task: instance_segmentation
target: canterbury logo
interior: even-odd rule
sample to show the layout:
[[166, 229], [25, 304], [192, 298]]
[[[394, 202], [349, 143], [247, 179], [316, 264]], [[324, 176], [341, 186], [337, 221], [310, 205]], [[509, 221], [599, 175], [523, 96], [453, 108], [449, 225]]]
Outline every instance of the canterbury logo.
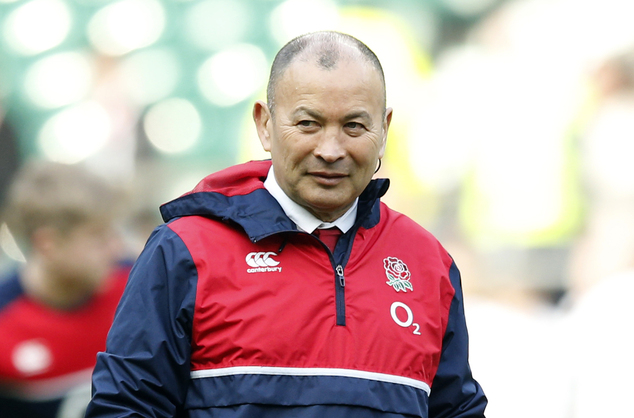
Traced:
[[252, 252], [247, 255], [245, 260], [248, 265], [252, 267], [273, 267], [279, 265], [279, 262], [270, 257], [278, 255], [273, 252]]
[[251, 252], [246, 256], [245, 260], [248, 266], [253, 267], [247, 270], [248, 273], [265, 272], [281, 272], [282, 267], [276, 267], [281, 263], [272, 258], [272, 256], [277, 256], [277, 254], [273, 252]]

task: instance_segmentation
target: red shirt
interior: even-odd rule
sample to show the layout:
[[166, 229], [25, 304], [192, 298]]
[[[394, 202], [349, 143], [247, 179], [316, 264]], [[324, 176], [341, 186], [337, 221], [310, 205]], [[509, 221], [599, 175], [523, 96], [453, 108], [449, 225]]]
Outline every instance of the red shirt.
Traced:
[[[77, 390], [85, 395], [90, 383], [90, 375], [95, 364], [97, 352], [105, 350], [106, 338], [129, 273], [129, 266], [117, 268], [94, 296], [75, 309], [60, 310], [44, 305], [25, 294], [16, 275], [0, 284], [0, 416], [7, 418], [13, 416], [32, 416], [53, 417], [65, 398]], [[34, 415], [32, 407], [40, 409], [43, 404], [50, 413], [39, 411]]]

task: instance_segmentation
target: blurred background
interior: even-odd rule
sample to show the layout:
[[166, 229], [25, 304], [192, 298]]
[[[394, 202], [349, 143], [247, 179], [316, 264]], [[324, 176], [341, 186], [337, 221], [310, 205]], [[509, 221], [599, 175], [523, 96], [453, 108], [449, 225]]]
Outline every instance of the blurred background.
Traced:
[[[251, 118], [253, 100], [264, 99], [269, 67], [277, 50], [294, 36], [315, 30], [332, 29], [355, 35], [375, 51], [385, 68], [389, 106], [395, 108], [386, 156], [378, 176], [393, 179], [385, 201], [432, 231], [455, 258], [464, 278], [473, 370], [490, 399], [488, 418], [633, 416], [618, 393], [631, 394], [634, 311], [625, 289], [634, 283], [634, 43], [634, 2], [623, 0], [41, 0], [22, 1], [0, 0], [0, 200], [14, 170], [27, 159], [40, 158], [85, 166], [131, 191], [130, 218], [125, 226], [132, 251], [139, 251], [158, 219], [157, 206], [191, 189], [203, 175], [242, 161], [264, 158]], [[0, 226], [1, 270], [23, 259], [5, 225]]]

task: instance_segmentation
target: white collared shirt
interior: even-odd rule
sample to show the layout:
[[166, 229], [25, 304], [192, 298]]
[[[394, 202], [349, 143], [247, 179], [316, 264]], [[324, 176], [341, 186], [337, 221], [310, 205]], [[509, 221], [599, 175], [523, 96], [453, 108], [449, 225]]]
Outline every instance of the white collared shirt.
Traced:
[[274, 175], [273, 166], [271, 166], [264, 184], [264, 186], [280, 205], [286, 214], [297, 226], [300, 230], [311, 233], [316, 229], [323, 229], [337, 226], [345, 234], [354, 224], [356, 218], [358, 202], [358, 197], [349, 210], [333, 222], [324, 222], [317, 218], [306, 209], [291, 199], [281, 188], [277, 182]]

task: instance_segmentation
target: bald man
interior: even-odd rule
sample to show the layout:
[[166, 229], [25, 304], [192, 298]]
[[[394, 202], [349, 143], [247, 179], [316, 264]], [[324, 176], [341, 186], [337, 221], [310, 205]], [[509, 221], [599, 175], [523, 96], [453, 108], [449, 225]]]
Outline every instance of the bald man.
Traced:
[[380, 199], [389, 187], [388, 179], [372, 179], [384, 154], [393, 109], [386, 107], [384, 74], [376, 55], [358, 39], [336, 32], [319, 32], [297, 37], [279, 51], [272, 66], [266, 102], [257, 101], [252, 111], [262, 147], [271, 154], [271, 160], [244, 163], [207, 176], [192, 192], [160, 207], [165, 223], [155, 230], [133, 270], [109, 336], [106, 353], [100, 353], [93, 376], [93, 398], [86, 417], [187, 417], [191, 418], [418, 417], [483, 417], [487, 399], [470, 372], [460, 276], [453, 260], [433, 236], [409, 218], [388, 208]]

